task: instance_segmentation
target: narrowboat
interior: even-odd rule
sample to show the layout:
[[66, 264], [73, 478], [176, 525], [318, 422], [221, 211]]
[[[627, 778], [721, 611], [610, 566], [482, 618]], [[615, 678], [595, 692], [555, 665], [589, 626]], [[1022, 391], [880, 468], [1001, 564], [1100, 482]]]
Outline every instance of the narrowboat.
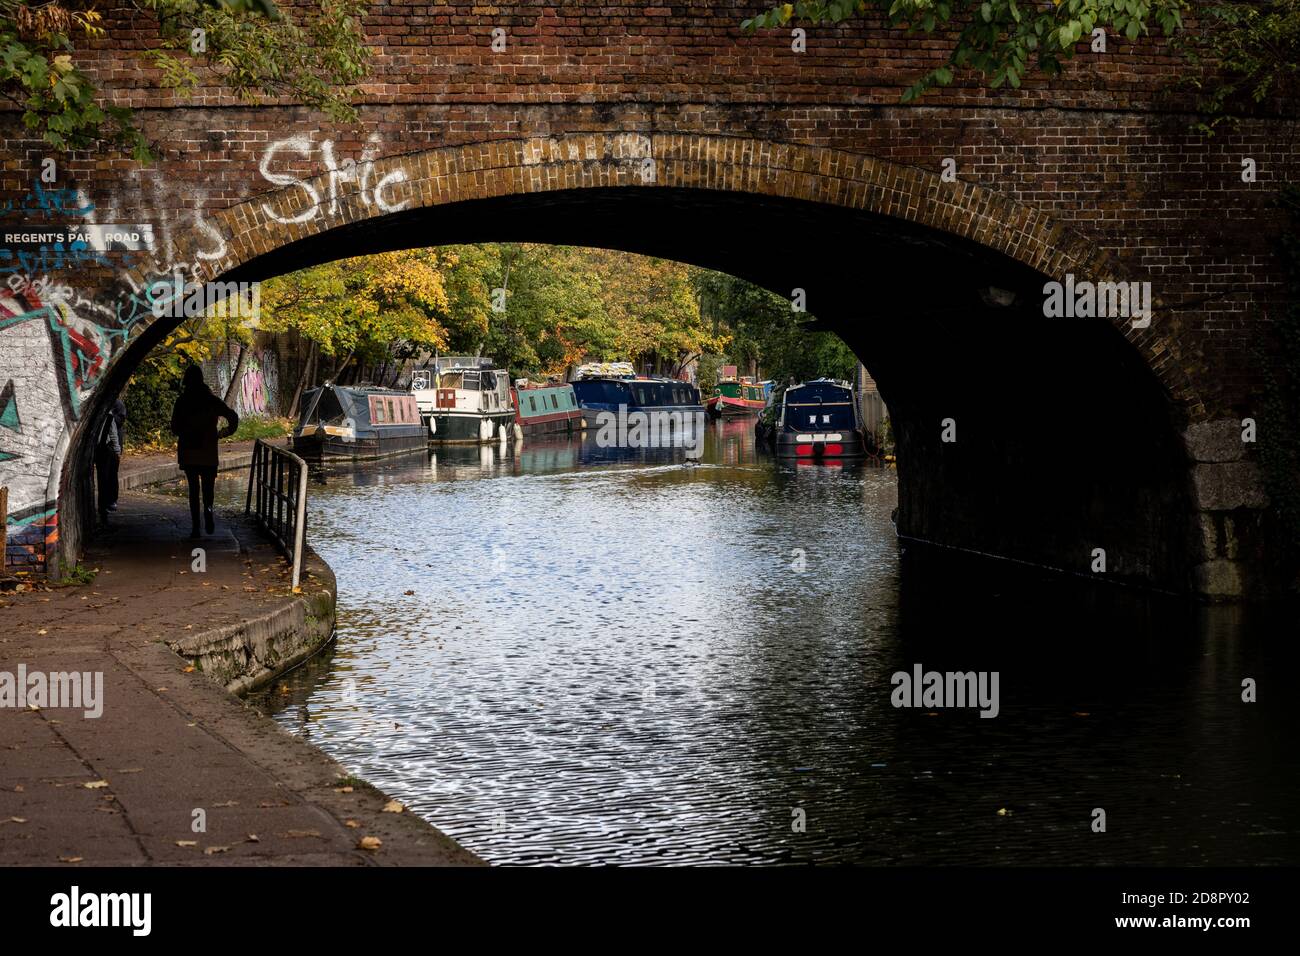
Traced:
[[382, 388], [337, 386], [328, 382], [305, 393], [302, 400], [303, 411], [292, 435], [292, 450], [300, 456], [311, 460], [376, 458], [427, 448], [427, 435], [414, 398], [405, 392]]
[[582, 428], [584, 424], [572, 384], [532, 384], [523, 378], [517, 382], [512, 394], [516, 425], [526, 434], [569, 433]]
[[707, 411], [713, 418], [753, 415], [758, 414], [764, 407], [766, 400], [768, 383], [756, 382], [750, 377], [736, 377], [736, 366], [724, 366], [720, 371], [719, 381], [710, 398], [704, 402]]
[[453, 356], [435, 358], [434, 367], [417, 370], [412, 375], [410, 390], [428, 432], [428, 441], [434, 443], [483, 443], [492, 442], [513, 436], [514, 418], [509, 377], [507, 371], [495, 367], [491, 358]]
[[698, 389], [691, 383], [668, 378], [636, 376], [629, 363], [596, 363], [579, 367], [575, 380], [571, 383], [586, 426], [591, 429], [600, 427], [600, 413], [609, 412], [616, 416], [640, 412], [681, 413], [681, 421], [695, 423], [695, 414], [704, 412]]
[[778, 456], [812, 460], [865, 457], [868, 448], [853, 390], [847, 382], [823, 378], [790, 386], [761, 416], [755, 427], [756, 439], [772, 448]]

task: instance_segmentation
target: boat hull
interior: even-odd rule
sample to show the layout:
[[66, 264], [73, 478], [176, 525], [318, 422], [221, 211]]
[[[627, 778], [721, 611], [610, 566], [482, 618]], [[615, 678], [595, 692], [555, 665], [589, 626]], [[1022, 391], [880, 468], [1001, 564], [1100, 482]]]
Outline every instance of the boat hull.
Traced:
[[292, 452], [309, 461], [374, 459], [424, 450], [427, 446], [426, 435], [423, 426], [393, 426], [378, 434], [363, 434], [352, 438], [328, 431], [322, 427], [309, 427], [295, 431], [292, 440]]
[[810, 461], [851, 459], [867, 457], [867, 447], [864, 435], [858, 430], [833, 433], [797, 433], [787, 429], [776, 432], [774, 452], [780, 457]]
[[704, 403], [705, 410], [714, 418], [731, 418], [757, 415], [765, 406], [765, 402], [725, 396], [713, 396]]
[[583, 416], [580, 410], [575, 409], [546, 415], [539, 415], [534, 417], [521, 419], [517, 422], [526, 434], [563, 434], [582, 429], [584, 425]]
[[[661, 413], [666, 415], [679, 414], [685, 427], [694, 423], [696, 415], [704, 413], [705, 409], [702, 405], [657, 406], [634, 406], [621, 406], [624, 410], [623, 415]], [[580, 408], [585, 427], [589, 429], [599, 429], [602, 423], [601, 415], [611, 416], [616, 424], [620, 414], [620, 406], [585, 405]], [[603, 421], [611, 421], [607, 416]]]
[[[444, 412], [432, 414], [434, 429], [427, 439], [430, 444], [495, 444], [499, 439], [500, 428], [504, 426], [508, 438], [513, 435], [514, 415], [513, 410], [506, 410], [489, 413], [474, 412], [468, 413]], [[484, 437], [481, 427], [484, 421], [491, 422], [490, 437]]]

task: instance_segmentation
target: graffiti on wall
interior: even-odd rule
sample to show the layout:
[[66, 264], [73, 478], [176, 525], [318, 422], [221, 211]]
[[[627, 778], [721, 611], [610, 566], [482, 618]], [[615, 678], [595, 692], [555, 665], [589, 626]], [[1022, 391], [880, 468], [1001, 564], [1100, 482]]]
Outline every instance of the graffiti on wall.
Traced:
[[[242, 416], [249, 415], [259, 416], [278, 413], [278, 358], [273, 348], [267, 347], [259, 349], [254, 348], [246, 358], [231, 400], [232, 407]], [[219, 356], [213, 364], [212, 371], [219, 394], [230, 392], [230, 377], [239, 363], [239, 353], [237, 347]]]
[[[81, 189], [35, 186], [23, 198], [0, 205], [0, 335], [0, 483], [9, 488], [9, 562], [40, 566], [57, 540], [57, 502], [60, 477], [71, 434], [111, 360], [139, 330], [153, 320], [153, 302], [143, 289], [126, 280], [116, 298], [92, 299], [75, 288], [76, 273], [89, 268], [125, 281], [133, 268], [150, 277], [171, 276], [177, 268], [169, 221], [174, 221], [157, 178], [137, 174], [133, 210], [163, 224], [162, 236], [155, 236], [151, 225], [130, 229], [114, 225], [121, 217], [116, 203], [98, 210]], [[225, 242], [198, 209], [191, 211], [200, 236], [210, 239], [184, 269], [192, 274], [225, 253]], [[140, 241], [120, 244], [119, 236]]]
[[[228, 252], [228, 239], [206, 214], [208, 195], [201, 189], [166, 181], [161, 171], [134, 169], [122, 173], [113, 192], [98, 205], [81, 189], [37, 184], [22, 197], [0, 204], [0, 241], [0, 267], [0, 483], [10, 488], [10, 558], [40, 564], [57, 537], [57, 501], [60, 478], [71, 435], [110, 363], [156, 317], [151, 294], [157, 281], [212, 282]], [[380, 150], [379, 136], [371, 136], [358, 158], [338, 158], [334, 142], [296, 135], [270, 143], [260, 156], [259, 171], [268, 185], [306, 193], [312, 205], [290, 220], [265, 207], [280, 222], [339, 215], [349, 187], [365, 206], [387, 214], [407, 207], [406, 171], [397, 168], [379, 176], [373, 168]], [[243, 414], [274, 414], [277, 393], [276, 361], [266, 350], [247, 363], [234, 398]], [[98, 287], [115, 278], [114, 293], [97, 295], [77, 285], [77, 274], [93, 269]], [[325, 167], [324, 185], [288, 171], [294, 159]], [[113, 242], [122, 221], [139, 222], [140, 244]], [[197, 239], [193, 252], [181, 256], [182, 239]]]
[[275, 172], [273, 168], [279, 154], [296, 154], [311, 160], [315, 147], [308, 136], [300, 134], [271, 143], [264, 152], [258, 169], [265, 180], [275, 186], [300, 188], [308, 201], [306, 209], [294, 216], [281, 216], [269, 203], [261, 206], [267, 216], [281, 223], [304, 223], [322, 215], [335, 216], [339, 211], [340, 185], [354, 182], [358, 187], [358, 195], [366, 208], [373, 206], [383, 213], [397, 212], [408, 207], [410, 200], [397, 200], [391, 193], [394, 188], [407, 180], [405, 169], [395, 169], [376, 179], [373, 167], [380, 148], [380, 138], [372, 134], [359, 160], [348, 158], [337, 162], [333, 140], [322, 140], [318, 152], [326, 173], [326, 195], [310, 183], [290, 172]]
[[246, 414], [265, 414], [267, 406], [262, 370], [256, 359], [251, 359], [252, 366], [245, 371], [241, 378], [240, 397], [241, 411]]

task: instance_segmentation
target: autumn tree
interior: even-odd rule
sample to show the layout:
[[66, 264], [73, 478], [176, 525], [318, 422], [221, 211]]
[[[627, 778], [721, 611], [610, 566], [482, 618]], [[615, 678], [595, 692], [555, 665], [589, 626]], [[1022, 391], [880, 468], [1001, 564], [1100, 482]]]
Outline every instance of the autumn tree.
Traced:
[[[710, 357], [718, 364], [735, 364], [743, 366], [752, 361], [758, 365], [762, 375], [782, 383], [788, 380], [801, 381], [822, 377], [852, 380], [857, 358], [835, 333], [807, 329], [814, 317], [793, 311], [789, 299], [730, 275], [704, 270], [695, 270], [693, 285], [704, 319], [729, 332], [730, 344], [726, 351]], [[714, 369], [701, 367], [701, 383], [712, 387]]]

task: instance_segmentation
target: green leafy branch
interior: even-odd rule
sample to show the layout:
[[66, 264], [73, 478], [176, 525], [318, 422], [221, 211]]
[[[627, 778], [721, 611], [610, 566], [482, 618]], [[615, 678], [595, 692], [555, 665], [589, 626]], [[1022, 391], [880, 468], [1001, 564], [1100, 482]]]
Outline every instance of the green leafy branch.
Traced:
[[[363, 0], [317, 0], [300, 20], [291, 19], [268, 0], [130, 0], [139, 13], [153, 15], [159, 23], [160, 45], [145, 54], [161, 73], [162, 86], [190, 96], [201, 81], [197, 69], [206, 66], [224, 86], [246, 102], [257, 102], [262, 96], [287, 97], [345, 122], [356, 118], [352, 103], [357, 83], [366, 76], [369, 54], [359, 21], [367, 9]], [[0, 0], [0, 97], [21, 110], [23, 125], [57, 151], [92, 149], [104, 144], [127, 151], [139, 162], [154, 159], [154, 149], [134, 121], [131, 109], [108, 104], [90, 76], [75, 65], [76, 39], [95, 40], [105, 35], [97, 0], [66, 0], [29, 5], [18, 0]]]
[[1273, 99], [1293, 102], [1300, 84], [1300, 0], [1215, 0], [1199, 9], [1200, 28], [1181, 37], [1176, 46], [1193, 69], [1184, 77], [1183, 86], [1195, 89], [1200, 99], [1198, 109], [1205, 117], [1196, 128], [1211, 136], [1223, 123], [1236, 123], [1245, 108]]
[[837, 23], [872, 11], [884, 17], [890, 27], [927, 35], [948, 27], [958, 32], [946, 62], [924, 74], [903, 92], [902, 101], [912, 101], [931, 89], [950, 85], [960, 71], [971, 70], [980, 74], [991, 88], [1018, 87], [1031, 70], [1054, 77], [1075, 54], [1079, 43], [1099, 27], [1132, 40], [1149, 33], [1153, 25], [1170, 37], [1183, 28], [1183, 13], [1188, 7], [1188, 0], [1057, 0], [1051, 3], [1010, 0], [803, 0], [777, 6], [741, 24], [749, 32], [801, 22], [812, 24]]

